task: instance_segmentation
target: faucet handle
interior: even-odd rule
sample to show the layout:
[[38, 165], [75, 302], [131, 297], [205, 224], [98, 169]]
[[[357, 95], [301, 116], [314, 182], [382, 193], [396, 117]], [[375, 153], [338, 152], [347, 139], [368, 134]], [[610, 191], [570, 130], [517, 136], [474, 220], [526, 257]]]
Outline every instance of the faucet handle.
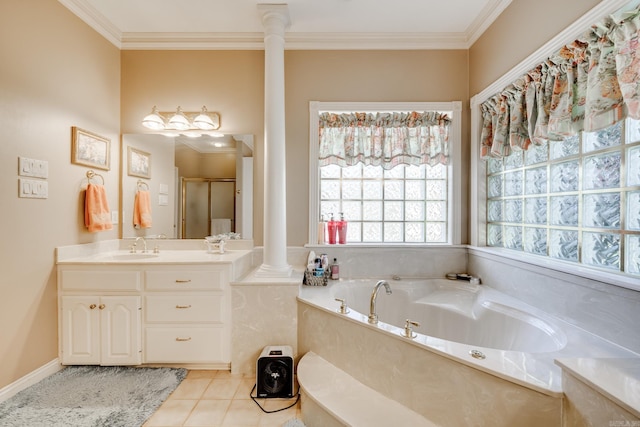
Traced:
[[412, 339], [416, 337], [418, 335], [413, 331], [412, 326], [419, 327], [420, 325], [418, 322], [410, 320], [411, 319], [406, 319], [406, 321], [403, 336], [407, 338], [411, 338]]
[[337, 311], [341, 314], [348, 314], [350, 311], [348, 307], [347, 308], [346, 300], [344, 299], [339, 298], [335, 298], [335, 300], [341, 303], [340, 307]]

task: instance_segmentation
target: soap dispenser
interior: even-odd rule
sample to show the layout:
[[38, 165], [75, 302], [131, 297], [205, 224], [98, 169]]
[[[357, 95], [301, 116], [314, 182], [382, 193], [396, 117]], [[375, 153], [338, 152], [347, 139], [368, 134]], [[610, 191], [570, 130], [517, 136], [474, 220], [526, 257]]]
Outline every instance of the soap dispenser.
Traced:
[[344, 219], [344, 215], [341, 211], [340, 215], [340, 219], [337, 223], [338, 243], [341, 244], [346, 244], [347, 225], [347, 221]]
[[328, 236], [328, 243], [331, 244], [335, 244], [336, 242], [336, 236], [338, 220], [336, 222], [333, 216], [333, 213], [331, 213], [331, 217], [327, 224]]

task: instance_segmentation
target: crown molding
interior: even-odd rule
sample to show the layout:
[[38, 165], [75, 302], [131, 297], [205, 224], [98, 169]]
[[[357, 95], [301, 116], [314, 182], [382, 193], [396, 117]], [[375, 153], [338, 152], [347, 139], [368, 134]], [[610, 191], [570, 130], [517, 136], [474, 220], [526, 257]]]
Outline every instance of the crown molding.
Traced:
[[[488, 4], [470, 26], [466, 32], [450, 33], [423, 32], [417, 33], [305, 33], [293, 32], [285, 33], [285, 50], [417, 50], [440, 49], [468, 49], [513, 0], [494, 0]], [[85, 0], [57, 0], [120, 50], [264, 50], [264, 32], [229, 32], [225, 33], [213, 32], [122, 32]]]
[[496, 1], [489, 2], [468, 28], [467, 33], [467, 48], [470, 48], [477, 40], [491, 25], [506, 8], [511, 4], [512, 0], [498, 0]]
[[85, 0], [57, 0], [63, 5], [93, 29], [118, 48], [122, 50], [122, 32], [99, 12], [94, 8]]

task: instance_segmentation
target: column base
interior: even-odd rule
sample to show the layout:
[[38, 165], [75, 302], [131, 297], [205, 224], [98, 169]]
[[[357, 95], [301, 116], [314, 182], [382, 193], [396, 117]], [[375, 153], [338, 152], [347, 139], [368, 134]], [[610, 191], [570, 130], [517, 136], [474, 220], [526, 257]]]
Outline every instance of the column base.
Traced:
[[272, 265], [262, 264], [254, 273], [255, 277], [287, 278], [292, 276], [293, 268], [289, 265], [278, 267], [270, 266]]

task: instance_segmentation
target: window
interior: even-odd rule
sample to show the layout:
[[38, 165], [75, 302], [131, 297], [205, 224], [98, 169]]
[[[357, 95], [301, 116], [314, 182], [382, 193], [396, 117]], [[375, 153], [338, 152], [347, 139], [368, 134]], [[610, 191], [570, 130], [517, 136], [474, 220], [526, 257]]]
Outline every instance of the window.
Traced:
[[561, 141], [552, 141], [525, 151], [515, 151], [510, 155], [501, 159], [488, 159], [486, 168], [487, 207], [487, 246], [501, 247], [612, 271], [640, 275], [640, 122], [628, 119], [601, 131], [580, 134]]
[[[447, 244], [460, 243], [460, 181], [459, 174], [460, 142], [460, 119], [461, 103], [329, 103], [311, 102], [310, 107], [310, 222], [309, 242], [317, 242], [317, 224], [319, 217], [339, 219], [342, 212], [348, 222], [347, 233], [347, 243], [374, 244]], [[362, 163], [343, 166], [333, 164], [319, 166], [319, 116], [325, 112], [364, 112], [409, 111], [446, 112], [451, 119], [450, 144], [450, 159], [447, 165], [399, 165], [386, 169], [379, 165], [366, 165]]]

